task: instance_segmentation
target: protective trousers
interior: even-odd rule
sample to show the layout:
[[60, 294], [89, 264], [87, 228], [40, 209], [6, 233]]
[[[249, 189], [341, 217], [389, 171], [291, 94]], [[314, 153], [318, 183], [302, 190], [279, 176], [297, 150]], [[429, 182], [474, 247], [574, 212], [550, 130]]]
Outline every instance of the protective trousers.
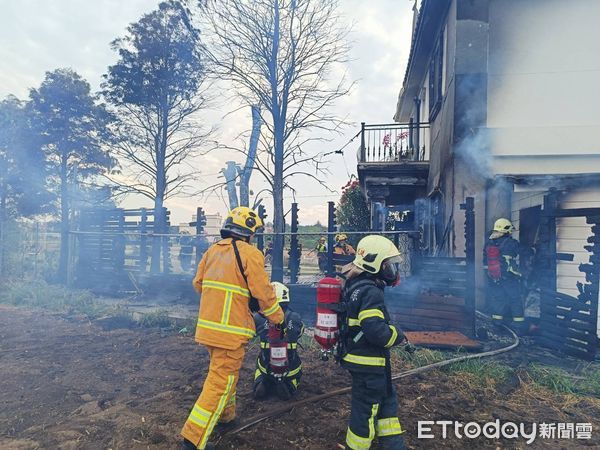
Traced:
[[228, 350], [220, 348], [207, 346], [210, 358], [209, 370], [200, 395], [195, 404], [183, 428], [181, 433], [184, 438], [196, 445], [198, 449], [204, 449], [215, 426], [219, 422], [229, 422], [235, 418], [235, 395], [237, 382], [245, 351], [243, 346], [233, 350]]
[[346, 436], [346, 448], [354, 450], [366, 450], [370, 448], [374, 437], [378, 436], [379, 448], [386, 450], [405, 450], [404, 440], [401, 435], [403, 432], [397, 416], [398, 403], [394, 386], [388, 382], [388, 375], [384, 374], [364, 373], [351, 371], [352, 381], [351, 415]]
[[508, 276], [496, 282], [489, 280], [490, 292], [492, 296], [492, 303], [491, 307], [492, 315], [492, 319], [499, 322], [508, 319], [512, 319], [514, 327], [518, 329], [522, 327], [525, 322], [523, 304], [521, 296], [521, 289], [520, 280], [516, 277], [512, 276]]
[[266, 398], [270, 393], [274, 392], [280, 400], [286, 401], [293, 397], [297, 390], [302, 373], [300, 365], [296, 370], [290, 372], [291, 375], [280, 378], [277, 378], [265, 372], [260, 362], [257, 362], [258, 367], [255, 372], [255, 378], [253, 387], [255, 398], [260, 399]]

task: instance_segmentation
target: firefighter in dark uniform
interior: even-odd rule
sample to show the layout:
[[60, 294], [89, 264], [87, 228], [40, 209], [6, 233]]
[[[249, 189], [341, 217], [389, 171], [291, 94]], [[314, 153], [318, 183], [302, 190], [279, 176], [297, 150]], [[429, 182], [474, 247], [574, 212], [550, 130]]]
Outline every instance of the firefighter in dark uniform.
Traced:
[[257, 359], [254, 386], [254, 398], [258, 400], [266, 398], [269, 394], [274, 393], [282, 400], [289, 400], [296, 393], [302, 373], [301, 361], [297, 351], [298, 342], [304, 330], [304, 326], [299, 314], [291, 310], [288, 306], [290, 299], [289, 289], [280, 282], [272, 282], [279, 304], [284, 312], [284, 332], [283, 339], [287, 345], [287, 366], [283, 373], [275, 373], [271, 364], [271, 340], [269, 335], [270, 324], [262, 315], [255, 314], [256, 329], [260, 339], [261, 350]]
[[356, 256], [353, 262], [344, 267], [343, 273], [346, 278], [343, 289], [347, 304], [346, 330], [341, 333], [344, 349], [341, 365], [350, 371], [352, 382], [351, 414], [346, 436], [346, 449], [369, 449], [376, 435], [380, 448], [388, 450], [405, 449], [401, 427], [397, 414], [398, 404], [395, 388], [391, 379], [390, 348], [397, 345], [405, 345], [407, 350], [412, 352], [413, 349], [399, 327], [392, 325], [384, 301], [384, 286], [396, 286], [399, 281], [399, 264], [401, 260], [400, 253], [393, 243], [383, 236], [372, 235], [364, 238], [358, 244]]
[[495, 221], [493, 230], [484, 248], [484, 260], [487, 266], [488, 284], [488, 299], [490, 303], [493, 321], [498, 323], [512, 319], [514, 328], [518, 331], [522, 331], [525, 319], [521, 291], [521, 274], [518, 269], [517, 262], [520, 246], [519, 242], [511, 236], [514, 228], [509, 219], [501, 218]]

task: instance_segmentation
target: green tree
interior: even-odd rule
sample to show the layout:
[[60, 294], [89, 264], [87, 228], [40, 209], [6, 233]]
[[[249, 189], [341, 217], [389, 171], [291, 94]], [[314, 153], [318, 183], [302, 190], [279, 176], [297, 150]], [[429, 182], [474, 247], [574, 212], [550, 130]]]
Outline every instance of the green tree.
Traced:
[[73, 196], [81, 183], [92, 180], [115, 167], [116, 162], [109, 153], [105, 144], [112, 138], [108, 131], [111, 117], [103, 105], [91, 93], [89, 83], [71, 69], [58, 69], [52, 72], [47, 72], [44, 80], [39, 88], [30, 90], [30, 99], [32, 131], [39, 140], [45, 154], [50, 187], [56, 194], [60, 208], [61, 236], [60, 256], [57, 279], [62, 282], [66, 282], [69, 246], [68, 242]]
[[[365, 199], [363, 193], [357, 180], [350, 180], [342, 189], [342, 195], [336, 209], [336, 220], [339, 227], [340, 231], [364, 231], [370, 229], [370, 213]], [[352, 244], [356, 245], [360, 237], [359, 235], [350, 235], [349, 239]]]
[[[192, 182], [197, 180], [199, 173], [190, 160], [199, 155], [208, 135], [199, 124], [197, 113], [206, 106], [206, 99], [200, 89], [205, 79], [205, 67], [201, 56], [198, 30], [191, 27], [187, 13], [177, 1], [161, 2], [157, 9], [145, 15], [138, 21], [129, 25], [125, 36], [114, 41], [111, 47], [120, 54], [118, 62], [109, 68], [102, 86], [104, 95], [113, 107], [118, 118], [118, 133], [121, 138], [115, 147], [127, 178], [121, 178], [120, 183], [125, 192], [137, 193], [153, 201], [155, 210], [155, 231], [164, 232], [166, 224], [163, 207], [165, 200], [173, 196], [191, 194]], [[153, 244], [151, 271], [158, 272], [160, 265], [160, 242], [156, 239]]]

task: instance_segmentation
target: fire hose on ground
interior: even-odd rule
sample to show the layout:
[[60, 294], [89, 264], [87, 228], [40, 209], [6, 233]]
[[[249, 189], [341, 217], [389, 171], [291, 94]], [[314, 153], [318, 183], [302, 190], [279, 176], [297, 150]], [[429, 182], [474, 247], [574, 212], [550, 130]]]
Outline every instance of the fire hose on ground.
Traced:
[[[240, 425], [224, 433], [223, 436], [236, 434], [271, 417], [280, 415], [302, 405], [312, 403], [335, 396], [351, 392], [351, 387], [345, 387], [290, 403], [250, 418]], [[509, 327], [502, 325], [512, 336], [513, 341], [510, 345], [497, 349], [453, 358], [401, 372], [392, 376], [392, 381], [394, 381], [424, 372], [467, 360], [495, 356], [512, 350], [518, 346], [520, 341], [518, 336]], [[486, 318], [487, 316], [477, 311], [478, 316]]]

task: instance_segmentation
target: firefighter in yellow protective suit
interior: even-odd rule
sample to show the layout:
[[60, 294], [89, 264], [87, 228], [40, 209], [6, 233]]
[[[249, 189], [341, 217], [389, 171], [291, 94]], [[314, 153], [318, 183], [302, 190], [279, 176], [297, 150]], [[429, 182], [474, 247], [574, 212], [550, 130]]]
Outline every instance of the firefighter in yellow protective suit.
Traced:
[[345, 255], [355, 255], [355, 251], [353, 247], [347, 242], [348, 236], [344, 233], [340, 233], [335, 236], [336, 243], [333, 248], [334, 254]]
[[208, 439], [218, 423], [231, 423], [235, 418], [235, 399], [236, 387], [245, 352], [244, 346], [255, 334], [255, 325], [252, 312], [259, 311], [273, 324], [283, 324], [284, 315], [264, 268], [264, 257], [260, 251], [250, 244], [251, 237], [264, 225], [261, 219], [251, 208], [237, 207], [230, 212], [221, 229], [222, 239], [208, 249], [199, 264], [193, 284], [201, 297], [195, 340], [207, 348], [210, 358], [209, 369], [201, 393], [189, 415], [181, 433], [184, 438], [182, 449], [202, 449], [213, 448]]

